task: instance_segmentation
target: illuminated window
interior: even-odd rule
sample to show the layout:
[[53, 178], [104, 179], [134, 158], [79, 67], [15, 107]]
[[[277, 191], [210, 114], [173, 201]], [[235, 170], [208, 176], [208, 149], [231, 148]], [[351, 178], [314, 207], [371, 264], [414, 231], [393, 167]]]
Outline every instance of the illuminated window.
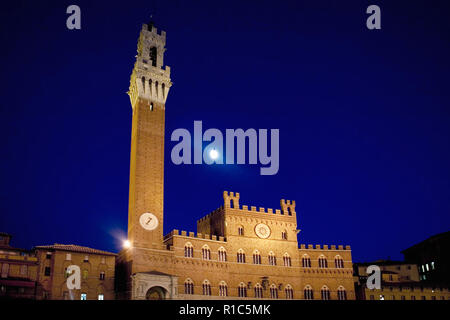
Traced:
[[222, 247], [220, 247], [218, 251], [218, 261], [224, 262], [228, 261], [227, 260], [226, 250]]
[[330, 291], [328, 287], [327, 286], [323, 286], [321, 290], [321, 299], [324, 300], [330, 300]]
[[246, 285], [242, 282], [239, 284], [238, 291], [238, 296], [241, 297], [247, 297], [247, 289]]
[[341, 258], [338, 254], [335, 258], [335, 268], [344, 268], [344, 262], [342, 258], [342, 256]]
[[258, 283], [257, 283], [254, 288], [255, 299], [256, 298], [263, 298], [263, 290], [262, 286]]
[[321, 255], [318, 260], [319, 264], [319, 268], [328, 268], [327, 259], [326, 260], [325, 256]]
[[275, 284], [272, 284], [270, 287], [270, 298], [273, 299], [278, 299], [278, 290]]
[[99, 277], [100, 280], [105, 280], [105, 272], [103, 271], [101, 271]]
[[104, 294], [98, 294], [98, 300], [104, 300]]
[[210, 248], [206, 245], [205, 244], [202, 248], [202, 259], [205, 260], [211, 260], [211, 253]]
[[87, 300], [87, 294], [85, 293], [81, 293], [81, 300]]
[[224, 281], [221, 281], [219, 285], [219, 296], [225, 297], [228, 296], [228, 292], [227, 285]]
[[275, 254], [271, 251], [268, 256], [269, 265], [276, 265], [276, 258]]
[[283, 257], [283, 262], [284, 266], [291, 267], [291, 258], [288, 253], [285, 253]]
[[87, 254], [84, 258], [84, 262], [88, 262], [89, 261], [89, 257]]
[[261, 264], [261, 256], [258, 250], [255, 250], [253, 253], [253, 264]]
[[239, 249], [237, 255], [237, 262], [240, 263], [245, 263], [245, 254], [243, 250], [241, 249]]
[[202, 283], [203, 295], [206, 295], [211, 296], [211, 286], [209, 281], [208, 280], [204, 280], [203, 285]]
[[285, 295], [286, 299], [293, 299], [293, 289], [291, 285], [289, 283], [287, 286], [286, 284], [285, 291]]
[[238, 234], [239, 236], [243, 236], [244, 234], [244, 228], [241, 226], [239, 226], [238, 229]]
[[338, 300], [347, 300], [347, 298], [346, 291], [344, 287], [340, 286], [338, 289], [337, 294], [338, 292]]
[[187, 257], [192, 258], [194, 254], [193, 249], [193, 247], [191, 243], [189, 242], [185, 244], [184, 251], [184, 256]]
[[311, 261], [310, 257], [306, 254], [304, 254], [302, 258], [302, 267], [307, 268], [311, 268]]
[[149, 111], [153, 111], [154, 108], [153, 103], [150, 103], [149, 109], [151, 110]]
[[304, 289], [304, 299], [307, 300], [312, 300], [314, 299], [313, 294], [313, 290], [311, 286], [309, 285], [307, 285]]
[[187, 294], [194, 294], [194, 285], [193, 281], [189, 278], [185, 280], [184, 285], [184, 293]]

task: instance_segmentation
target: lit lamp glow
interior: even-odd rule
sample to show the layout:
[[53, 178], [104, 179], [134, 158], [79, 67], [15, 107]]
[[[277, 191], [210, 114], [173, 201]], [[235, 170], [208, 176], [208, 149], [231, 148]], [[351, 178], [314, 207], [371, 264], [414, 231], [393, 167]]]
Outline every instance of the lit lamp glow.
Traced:
[[131, 242], [129, 240], [125, 240], [123, 243], [123, 247], [126, 248], [130, 248], [131, 246]]
[[211, 159], [216, 160], [218, 158], [219, 154], [217, 150], [213, 149], [211, 151], [210, 149], [209, 155]]

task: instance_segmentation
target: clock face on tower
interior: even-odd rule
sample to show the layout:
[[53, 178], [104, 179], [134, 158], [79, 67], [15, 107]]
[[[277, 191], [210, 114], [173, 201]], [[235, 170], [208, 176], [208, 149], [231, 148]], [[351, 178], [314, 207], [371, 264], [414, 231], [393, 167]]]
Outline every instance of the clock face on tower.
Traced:
[[158, 225], [158, 220], [156, 216], [154, 214], [150, 213], [143, 213], [140, 217], [139, 221], [140, 221], [141, 226], [145, 229], [149, 231], [156, 229], [156, 228]]
[[269, 237], [271, 232], [269, 227], [265, 224], [261, 223], [257, 225], [256, 224], [255, 231], [256, 235], [259, 237], [264, 239]]

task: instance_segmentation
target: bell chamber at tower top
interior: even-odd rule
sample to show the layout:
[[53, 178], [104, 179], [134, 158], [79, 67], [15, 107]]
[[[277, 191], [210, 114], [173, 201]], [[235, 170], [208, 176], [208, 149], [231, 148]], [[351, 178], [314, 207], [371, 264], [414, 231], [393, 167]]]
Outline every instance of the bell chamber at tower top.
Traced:
[[150, 24], [144, 24], [141, 30], [138, 42], [136, 61], [133, 70], [130, 81], [130, 85], [128, 93], [130, 98], [133, 109], [139, 98], [163, 104], [166, 102], [169, 90], [172, 85], [170, 77], [170, 66], [164, 66], [164, 58], [166, 39], [166, 33], [162, 30], [159, 35], [157, 28]]

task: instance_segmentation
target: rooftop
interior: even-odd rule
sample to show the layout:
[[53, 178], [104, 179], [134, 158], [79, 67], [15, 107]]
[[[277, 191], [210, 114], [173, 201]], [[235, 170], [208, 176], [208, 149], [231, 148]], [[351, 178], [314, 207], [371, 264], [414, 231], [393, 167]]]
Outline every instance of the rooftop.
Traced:
[[101, 250], [91, 248], [72, 244], [67, 245], [63, 244], [58, 244], [56, 243], [52, 245], [37, 246], [34, 248], [38, 249], [55, 250], [67, 251], [83, 253], [96, 254], [107, 255], [116, 256], [117, 254]]

